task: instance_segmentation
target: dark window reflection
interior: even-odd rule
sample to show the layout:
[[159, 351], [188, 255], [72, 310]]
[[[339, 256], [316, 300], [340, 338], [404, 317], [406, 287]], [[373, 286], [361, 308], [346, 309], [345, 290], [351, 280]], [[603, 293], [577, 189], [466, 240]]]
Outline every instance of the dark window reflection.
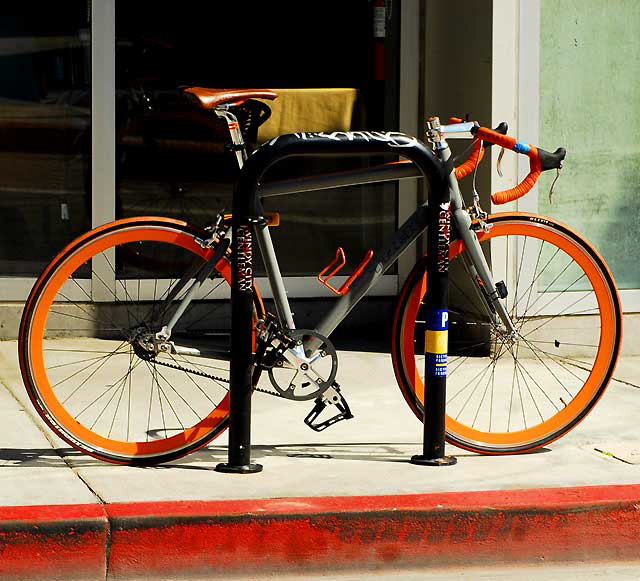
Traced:
[[[386, 26], [375, 20], [377, 2], [366, 0], [328, 0], [307, 11], [305, 3], [228, 3], [202, 2], [182, 4], [144, 0], [116, 3], [117, 69], [117, 216], [167, 215], [206, 226], [219, 210], [231, 208], [231, 191], [238, 170], [233, 155], [224, 149], [229, 140], [225, 126], [182, 96], [178, 86], [193, 85], [221, 88], [244, 87], [286, 89], [275, 104], [273, 117], [263, 126], [254, 110], [240, 111], [239, 116], [249, 129], [248, 140], [254, 148], [275, 132], [324, 130], [337, 123], [336, 129], [393, 130], [397, 128], [398, 1], [386, 0]], [[344, 246], [348, 259], [345, 275], [358, 263], [367, 249], [383, 246], [396, 228], [396, 184], [380, 184], [366, 188], [356, 187], [272, 198], [266, 204], [268, 210], [281, 212], [282, 226], [272, 231], [284, 274], [291, 275], [315, 274], [333, 259], [337, 245]], [[275, 179], [332, 171], [376, 163], [383, 160], [323, 159], [288, 162], [274, 169], [268, 177]], [[284, 6], [298, 8], [283, 15]]]
[[90, 54], [89, 9], [87, 1], [46, 2], [24, 0], [20, 2], [3, 2], [0, 11], [0, 275], [19, 276], [36, 276], [54, 254], [70, 240], [89, 227], [90, 205]]

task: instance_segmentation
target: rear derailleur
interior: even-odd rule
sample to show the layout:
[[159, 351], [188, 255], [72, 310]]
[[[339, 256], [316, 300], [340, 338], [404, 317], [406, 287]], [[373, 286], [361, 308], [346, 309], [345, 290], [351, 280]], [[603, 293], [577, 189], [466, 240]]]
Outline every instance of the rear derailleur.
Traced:
[[[256, 354], [258, 366], [267, 371], [272, 386], [279, 396], [296, 401], [316, 400], [314, 407], [304, 420], [305, 424], [315, 431], [321, 431], [341, 420], [349, 419], [353, 417], [346, 401], [342, 395], [338, 384], [335, 380], [338, 362], [336, 350], [330, 341], [315, 330], [301, 329], [283, 331], [273, 316], [269, 315], [266, 320], [258, 324], [258, 338], [260, 343]], [[339, 412], [324, 420], [318, 419], [325, 409], [333, 405]]]

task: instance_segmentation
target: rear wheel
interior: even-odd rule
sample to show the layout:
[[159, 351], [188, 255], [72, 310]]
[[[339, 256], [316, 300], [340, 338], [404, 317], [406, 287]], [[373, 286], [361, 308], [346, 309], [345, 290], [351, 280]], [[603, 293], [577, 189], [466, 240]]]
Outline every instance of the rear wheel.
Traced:
[[[159, 218], [136, 218], [115, 222], [89, 232], [62, 251], [39, 278], [27, 302], [22, 320], [19, 347], [21, 368], [27, 391], [37, 411], [58, 435], [87, 454], [111, 462], [131, 464], [153, 464], [180, 457], [204, 445], [225, 430], [229, 407], [230, 313], [229, 296], [231, 269], [227, 256], [218, 261], [212, 275], [174, 327], [170, 340], [183, 349], [162, 351], [156, 335], [171, 318], [189, 286], [170, 296], [184, 272], [206, 264], [216, 250], [199, 245], [206, 234], [179, 221]], [[256, 317], [264, 315], [258, 295], [254, 293]]]
[[[451, 244], [451, 306], [449, 316], [449, 358], [447, 383], [446, 434], [449, 442], [475, 452], [499, 454], [525, 452], [542, 446], [564, 435], [588, 414], [604, 391], [612, 375], [620, 348], [622, 320], [619, 298], [611, 275], [603, 260], [587, 242], [564, 225], [536, 216], [521, 214], [502, 214], [490, 218], [491, 230], [478, 236], [485, 254], [489, 257], [495, 279], [511, 275], [506, 281], [509, 294], [505, 303], [518, 331], [512, 338], [487, 310], [475, 288], [463, 288], [460, 282], [465, 276], [462, 242], [456, 241]], [[417, 264], [404, 286], [396, 312], [393, 337], [393, 360], [397, 379], [404, 397], [418, 418], [423, 418], [424, 382], [425, 291], [427, 283], [424, 260]]]

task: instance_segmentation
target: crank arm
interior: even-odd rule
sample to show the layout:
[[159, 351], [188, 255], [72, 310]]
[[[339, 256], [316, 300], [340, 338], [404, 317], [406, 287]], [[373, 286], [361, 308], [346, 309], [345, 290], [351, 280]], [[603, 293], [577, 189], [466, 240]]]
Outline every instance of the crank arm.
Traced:
[[[309, 358], [304, 357], [304, 359], [298, 356], [295, 352], [294, 349], [287, 349], [283, 354], [284, 359], [290, 364], [292, 369], [295, 369], [299, 372], [311, 382], [317, 384], [326, 382], [326, 380], [312, 368], [312, 364], [320, 357]], [[311, 377], [312, 372], [316, 377]]]

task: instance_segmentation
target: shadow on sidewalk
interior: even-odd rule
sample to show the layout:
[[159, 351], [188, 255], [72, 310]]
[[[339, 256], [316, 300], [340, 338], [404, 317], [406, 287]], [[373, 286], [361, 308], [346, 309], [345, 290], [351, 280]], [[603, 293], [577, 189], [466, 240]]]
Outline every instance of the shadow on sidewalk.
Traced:
[[[370, 462], [405, 463], [415, 454], [420, 453], [420, 443], [392, 443], [374, 442], [360, 443], [312, 443], [300, 444], [256, 445], [252, 446], [252, 460], [257, 461], [270, 457], [284, 457], [294, 459], [344, 460]], [[66, 460], [72, 468], [82, 468], [92, 466], [109, 466], [110, 464], [84, 454], [72, 448], [48, 449], [28, 449], [0, 448], [0, 467], [29, 467], [60, 468]], [[171, 463], [156, 465], [151, 468], [205, 470], [212, 470], [212, 463], [223, 462], [227, 460], [227, 446], [209, 446]], [[469, 457], [480, 457], [476, 454], [456, 449], [453, 454], [458, 458]], [[526, 455], [551, 452], [550, 448], [541, 448]]]
[[49, 448], [39, 449], [30, 449], [0, 448], [0, 468], [7, 467], [45, 467], [60, 468], [64, 463], [63, 457], [71, 459], [85, 459], [93, 463], [99, 464], [99, 461], [89, 457], [72, 448], [56, 449]]
[[[283, 457], [295, 459], [345, 460], [369, 462], [407, 463], [413, 454], [421, 453], [421, 445], [417, 443], [386, 443], [376, 442], [362, 443], [318, 443], [267, 445], [252, 445], [252, 461], [258, 461], [270, 457]], [[209, 446], [176, 463], [160, 466], [165, 468], [200, 469], [209, 469], [209, 467], [198, 466], [197, 462], [227, 461], [227, 448], [222, 446]], [[468, 457], [482, 457], [477, 454], [456, 448], [454, 455], [459, 458]], [[538, 454], [550, 452], [550, 448], [542, 448], [526, 454]]]

